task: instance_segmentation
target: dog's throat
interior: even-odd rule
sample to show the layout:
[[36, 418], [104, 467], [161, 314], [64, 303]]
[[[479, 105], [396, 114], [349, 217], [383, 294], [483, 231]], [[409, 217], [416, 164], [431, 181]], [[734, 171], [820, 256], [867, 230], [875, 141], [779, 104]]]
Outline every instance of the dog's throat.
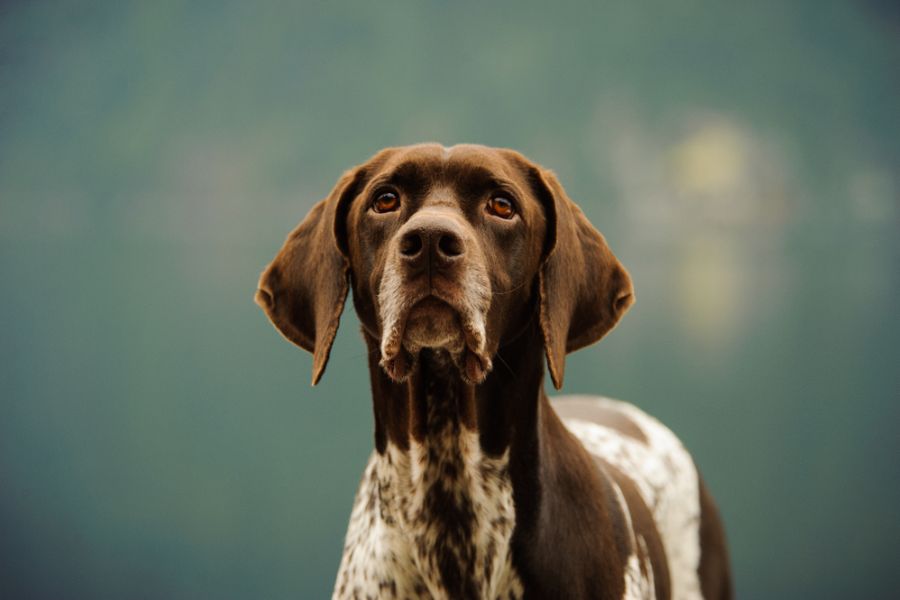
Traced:
[[419, 354], [415, 369], [408, 382], [410, 402], [410, 433], [417, 442], [428, 445], [436, 442], [428, 439], [437, 436], [443, 440], [449, 430], [458, 436], [464, 426], [472, 431], [476, 428], [474, 387], [463, 382], [458, 367], [449, 353], [443, 350], [423, 349]]

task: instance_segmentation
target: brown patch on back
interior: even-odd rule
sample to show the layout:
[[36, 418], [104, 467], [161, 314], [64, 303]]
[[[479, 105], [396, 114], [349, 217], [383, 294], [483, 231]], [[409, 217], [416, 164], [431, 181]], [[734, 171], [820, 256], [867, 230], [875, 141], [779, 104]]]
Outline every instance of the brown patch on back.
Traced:
[[568, 398], [563, 400], [554, 400], [552, 404], [558, 415], [563, 419], [579, 419], [608, 427], [642, 443], [647, 444], [647, 439], [643, 431], [627, 416], [614, 408], [601, 404], [595, 399]]
[[700, 543], [701, 555], [698, 570], [702, 593], [706, 600], [730, 600], [733, 596], [729, 558], [724, 529], [717, 507], [702, 478], [698, 472], [701, 516], [700, 529]]

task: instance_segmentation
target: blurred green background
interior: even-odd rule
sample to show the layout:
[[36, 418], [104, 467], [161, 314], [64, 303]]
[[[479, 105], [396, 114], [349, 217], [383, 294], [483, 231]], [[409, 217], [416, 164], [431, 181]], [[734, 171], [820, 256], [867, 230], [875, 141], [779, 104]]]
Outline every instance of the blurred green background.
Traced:
[[384, 146], [430, 140], [510, 146], [555, 170], [634, 276], [639, 302], [603, 343], [570, 357], [566, 391], [602, 393], [633, 401], [671, 425], [693, 452], [722, 508], [730, 539], [740, 598], [889, 598], [898, 588], [900, 397], [898, 366], [900, 278], [900, 12], [894, 2], [766, 1], [727, 3], [714, 0], [568, 3], [385, 2], [3, 2], [0, 14], [0, 598], [324, 598], [330, 593], [355, 488], [373, 439], [363, 347], [352, 310], [347, 311], [323, 384], [309, 388], [311, 358], [279, 337], [252, 301], [258, 274], [291, 228], [347, 169]]

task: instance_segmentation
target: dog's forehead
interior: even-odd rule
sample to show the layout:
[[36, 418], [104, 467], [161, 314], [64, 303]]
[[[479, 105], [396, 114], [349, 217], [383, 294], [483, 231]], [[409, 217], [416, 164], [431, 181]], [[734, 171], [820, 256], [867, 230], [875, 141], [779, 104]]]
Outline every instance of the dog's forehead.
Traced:
[[397, 148], [373, 175], [374, 180], [410, 185], [411, 187], [430, 186], [441, 183], [486, 186], [502, 181], [519, 181], [519, 172], [516, 165], [505, 156], [502, 150], [473, 144], [464, 144], [447, 147], [439, 144], [421, 144]]

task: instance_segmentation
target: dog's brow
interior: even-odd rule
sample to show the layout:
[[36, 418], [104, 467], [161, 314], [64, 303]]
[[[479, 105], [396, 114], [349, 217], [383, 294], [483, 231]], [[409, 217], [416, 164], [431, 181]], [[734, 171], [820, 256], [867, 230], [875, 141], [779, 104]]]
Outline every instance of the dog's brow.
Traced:
[[451, 172], [455, 179], [469, 186], [474, 186], [485, 187], [491, 185], [497, 178], [496, 174], [486, 167], [469, 165], [463, 164], [456, 167]]
[[455, 175], [459, 192], [464, 196], [476, 196], [484, 194], [486, 191], [501, 190], [507, 190], [513, 193], [519, 194], [518, 187], [514, 182], [484, 167], [470, 167], [459, 170]]
[[430, 172], [433, 166], [427, 163], [423, 163], [418, 161], [408, 161], [400, 164], [384, 176], [378, 178], [377, 182], [382, 185], [387, 184], [394, 185], [414, 195], [424, 193], [430, 186], [432, 178]]

